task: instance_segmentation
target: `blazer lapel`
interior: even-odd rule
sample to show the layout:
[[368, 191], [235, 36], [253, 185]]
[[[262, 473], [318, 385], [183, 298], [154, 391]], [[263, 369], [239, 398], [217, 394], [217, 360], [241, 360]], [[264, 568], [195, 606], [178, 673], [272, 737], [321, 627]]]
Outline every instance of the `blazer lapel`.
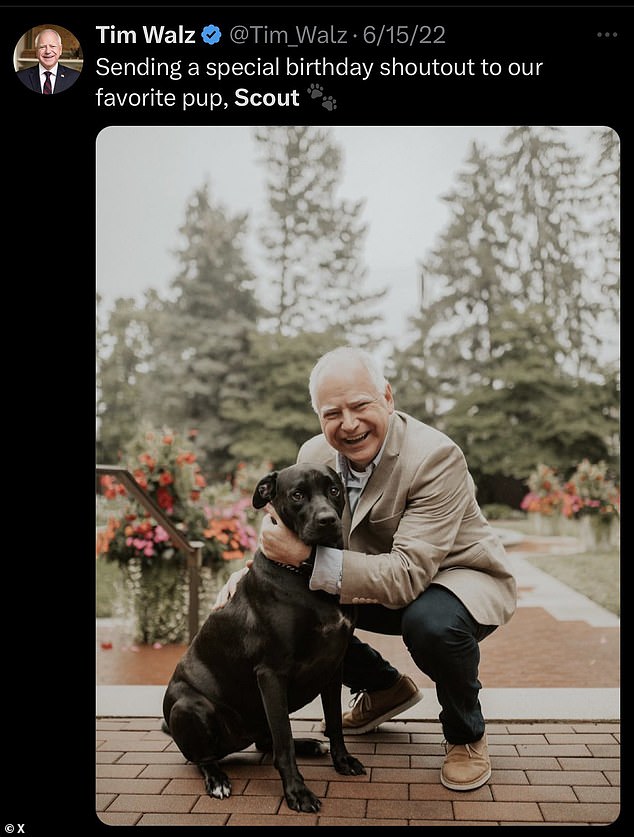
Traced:
[[40, 83], [39, 72], [39, 64], [31, 68], [29, 75], [30, 79], [30, 83], [33, 90], [40, 93], [42, 92]]
[[[403, 426], [398, 414], [395, 414], [390, 424], [386, 445], [380, 461], [368, 481], [355, 508], [350, 524], [350, 533], [355, 529], [385, 492], [392, 472], [399, 455], [402, 440]], [[349, 516], [349, 509], [346, 505], [346, 510]], [[345, 512], [344, 514], [344, 530], [345, 526]]]

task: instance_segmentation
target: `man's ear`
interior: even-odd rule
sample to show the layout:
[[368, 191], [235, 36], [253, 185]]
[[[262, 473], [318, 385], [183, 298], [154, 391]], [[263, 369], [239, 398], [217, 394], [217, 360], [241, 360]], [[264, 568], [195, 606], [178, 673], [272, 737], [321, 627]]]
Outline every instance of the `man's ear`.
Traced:
[[276, 488], [278, 471], [273, 471], [261, 479], [257, 485], [253, 495], [252, 502], [254, 508], [261, 509], [275, 498], [276, 494]]
[[395, 408], [395, 404], [394, 399], [392, 388], [390, 383], [386, 381], [386, 385], [384, 393], [384, 397], [386, 401], [388, 408], [390, 414], [394, 412]]

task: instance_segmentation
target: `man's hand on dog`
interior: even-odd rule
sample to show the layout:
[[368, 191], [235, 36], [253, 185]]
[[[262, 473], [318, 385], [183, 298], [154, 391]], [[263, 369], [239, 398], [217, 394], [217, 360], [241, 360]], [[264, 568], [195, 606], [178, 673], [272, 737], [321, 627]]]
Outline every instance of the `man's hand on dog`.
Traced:
[[[268, 559], [281, 563], [288, 564], [296, 567], [309, 558], [313, 548], [303, 543], [295, 534], [282, 523], [272, 505], [268, 504], [265, 509], [267, 513], [262, 520], [259, 538], [259, 547]], [[222, 609], [234, 594], [238, 583], [254, 562], [250, 559], [243, 568], [233, 573], [218, 593], [212, 611]]]
[[266, 508], [267, 513], [264, 517], [261, 525], [259, 543], [260, 548], [268, 559], [280, 563], [287, 564], [297, 567], [309, 558], [313, 549], [300, 540], [295, 533], [288, 529], [280, 519], [272, 505], [268, 504]]
[[218, 610], [224, 607], [229, 600], [234, 595], [238, 583], [247, 572], [253, 563], [253, 559], [247, 561], [245, 566], [241, 569], [232, 573], [228, 580], [218, 593], [215, 601], [212, 607], [212, 611]]

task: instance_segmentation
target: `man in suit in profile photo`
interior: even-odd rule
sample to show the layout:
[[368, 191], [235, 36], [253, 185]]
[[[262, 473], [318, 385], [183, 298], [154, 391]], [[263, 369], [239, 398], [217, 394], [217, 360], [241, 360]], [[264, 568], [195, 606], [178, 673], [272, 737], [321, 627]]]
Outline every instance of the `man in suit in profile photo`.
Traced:
[[17, 76], [23, 84], [36, 93], [49, 94], [57, 94], [70, 88], [79, 77], [80, 72], [60, 64], [59, 60], [62, 54], [62, 38], [56, 30], [50, 29], [45, 29], [38, 33], [35, 39], [35, 48], [38, 61], [37, 65], [18, 71]]

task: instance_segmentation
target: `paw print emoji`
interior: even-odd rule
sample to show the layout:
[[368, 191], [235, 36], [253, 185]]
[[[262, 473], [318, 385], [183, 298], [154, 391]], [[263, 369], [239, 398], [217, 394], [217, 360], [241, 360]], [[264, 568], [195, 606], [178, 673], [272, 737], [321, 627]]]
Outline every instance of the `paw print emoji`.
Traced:
[[332, 96], [325, 96], [322, 105], [326, 110], [331, 111], [335, 110], [337, 106], [336, 101]]
[[320, 84], [311, 83], [307, 90], [313, 100], [314, 99], [319, 98], [323, 96], [323, 88]]

